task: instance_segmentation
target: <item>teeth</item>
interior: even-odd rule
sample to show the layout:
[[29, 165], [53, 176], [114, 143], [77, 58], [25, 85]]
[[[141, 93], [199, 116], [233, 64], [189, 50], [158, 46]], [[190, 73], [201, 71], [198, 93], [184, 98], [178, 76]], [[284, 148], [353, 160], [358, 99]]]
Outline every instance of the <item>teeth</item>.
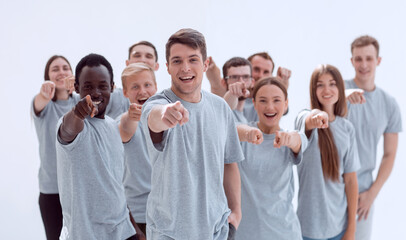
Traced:
[[190, 77], [180, 77], [181, 80], [190, 80], [194, 77], [192, 76]]
[[97, 105], [101, 103], [101, 101], [93, 101], [93, 104]]
[[272, 117], [276, 116], [276, 113], [272, 114], [264, 114], [268, 117]]
[[139, 99], [139, 101], [144, 101], [148, 99], [149, 98], [143, 98]]

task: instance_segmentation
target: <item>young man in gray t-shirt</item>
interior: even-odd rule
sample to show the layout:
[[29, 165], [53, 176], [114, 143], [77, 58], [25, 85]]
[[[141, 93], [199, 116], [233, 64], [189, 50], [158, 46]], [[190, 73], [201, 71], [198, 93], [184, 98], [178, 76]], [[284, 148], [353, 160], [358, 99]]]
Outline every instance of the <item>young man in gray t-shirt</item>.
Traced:
[[237, 162], [242, 161], [244, 157], [239, 142], [232, 112], [224, 100], [217, 96], [201, 90], [203, 74], [207, 69], [206, 50], [205, 40], [202, 34], [192, 29], [181, 29], [170, 37], [166, 45], [167, 71], [171, 75], [172, 87], [152, 97], [144, 104], [141, 119], [142, 128], [145, 134], [152, 165], [151, 191], [147, 203], [147, 239], [218, 239], [223, 240], [233, 233], [229, 228], [237, 229], [241, 218], [241, 192], [240, 177]]
[[95, 54], [91, 54], [81, 59], [76, 68], [75, 91], [80, 94], [81, 99], [72, 110], [63, 116], [57, 125], [57, 140], [56, 144], [57, 156], [57, 167], [58, 185], [63, 216], [63, 225], [59, 239], [118, 239], [135, 239], [135, 230], [130, 220], [130, 215], [127, 207], [123, 184], [122, 183], [124, 167], [123, 148], [117, 123], [105, 114], [114, 85], [112, 68], [109, 62], [102, 56]]
[[[361, 36], [353, 41], [351, 46], [352, 56], [351, 60], [355, 71], [355, 78], [345, 82], [347, 89], [353, 89], [358, 88], [361, 90], [347, 90], [348, 108], [348, 120], [354, 125], [356, 136], [361, 167], [357, 173], [359, 186], [358, 218], [356, 234], [356, 239], [371, 239], [373, 203], [384, 184], [389, 177], [394, 164], [398, 142], [398, 133], [402, 131], [402, 124], [400, 111], [399, 107], [394, 98], [375, 85], [375, 72], [381, 61], [381, 57], [379, 57], [379, 44], [375, 38], [368, 36]], [[372, 173], [376, 166], [376, 152], [379, 139], [383, 135], [384, 152], [377, 176], [374, 181]]]

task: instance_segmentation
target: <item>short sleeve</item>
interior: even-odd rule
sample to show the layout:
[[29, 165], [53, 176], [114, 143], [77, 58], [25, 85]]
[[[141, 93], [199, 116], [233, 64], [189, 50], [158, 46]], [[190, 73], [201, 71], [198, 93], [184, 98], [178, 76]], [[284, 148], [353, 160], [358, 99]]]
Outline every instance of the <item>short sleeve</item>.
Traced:
[[240, 142], [238, 137], [236, 125], [235, 123], [233, 114], [231, 110], [232, 109], [226, 108], [227, 110], [227, 122], [228, 122], [227, 126], [228, 126], [226, 139], [224, 163], [227, 164], [243, 161], [244, 159], [244, 155], [241, 148]]
[[395, 100], [396, 99], [391, 98], [390, 100], [393, 101], [389, 104], [393, 107], [391, 107], [391, 111], [387, 114], [389, 114], [389, 120], [385, 130], [384, 133], [398, 133], [402, 131], [402, 123], [400, 110], [399, 106]]
[[304, 109], [298, 114], [295, 120], [295, 130], [296, 130], [300, 132], [305, 133], [305, 125], [306, 117], [310, 114], [310, 110], [306, 109]]

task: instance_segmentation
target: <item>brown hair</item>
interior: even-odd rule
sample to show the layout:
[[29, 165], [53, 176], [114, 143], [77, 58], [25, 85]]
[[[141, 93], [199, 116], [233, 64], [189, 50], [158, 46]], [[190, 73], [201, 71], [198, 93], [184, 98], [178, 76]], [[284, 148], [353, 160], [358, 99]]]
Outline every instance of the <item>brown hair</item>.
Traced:
[[248, 66], [249, 66], [250, 70], [250, 75], [252, 71], [252, 67], [251, 64], [247, 59], [239, 57], [234, 57], [230, 59], [223, 65], [222, 71], [223, 69], [223, 76], [224, 80], [228, 75], [228, 72], [229, 68], [233, 67]]
[[181, 44], [186, 45], [190, 47], [195, 50], [199, 49], [202, 55], [203, 61], [205, 61], [207, 57], [207, 53], [205, 40], [204, 35], [194, 29], [186, 28], [178, 31], [171, 36], [166, 44], [166, 60], [169, 64], [170, 49], [173, 45], [178, 43]]
[[[60, 58], [67, 62], [68, 65], [73, 75], [73, 73], [72, 68], [69, 62], [64, 56], [60, 55], [54, 55], [47, 61], [44, 73], [44, 81], [46, 81], [50, 80], [49, 74], [50, 66], [54, 60]], [[57, 100], [56, 93], [51, 101], [55, 101]], [[72, 94], [69, 95], [72, 96]]]
[[155, 59], [156, 57], [155, 62], [158, 62], [158, 54], [156, 49], [154, 45], [151, 43], [147, 41], [141, 41], [139, 42], [134, 44], [129, 48], [129, 52], [128, 59], [130, 59], [132, 51], [132, 50], [135, 46], [142, 45], [148, 46], [152, 48], [154, 51], [155, 57]]
[[[346, 116], [347, 112], [347, 107], [345, 95], [345, 88], [343, 79], [338, 69], [331, 65], [325, 64], [327, 65], [321, 65], [314, 70], [311, 77], [310, 86], [310, 91], [311, 109], [322, 109], [322, 106], [318, 99], [316, 94], [317, 86], [317, 82], [322, 75], [326, 74], [330, 74], [335, 81], [338, 89], [338, 100], [334, 106], [334, 115], [342, 117]], [[318, 142], [321, 156], [321, 160], [323, 172], [323, 175], [333, 181], [339, 181], [339, 161], [338, 151], [330, 128], [325, 129], [318, 129]]]
[[267, 77], [262, 79], [261, 79], [256, 82], [253, 89], [253, 99], [255, 100], [257, 92], [258, 92], [260, 88], [266, 85], [274, 85], [281, 89], [284, 94], [285, 98], [285, 101], [288, 97], [288, 95], [287, 90], [284, 84], [283, 84], [275, 77]]
[[364, 47], [372, 44], [375, 48], [377, 53], [377, 58], [379, 55], [379, 45], [378, 41], [374, 38], [370, 36], [366, 35], [356, 38], [352, 43], [351, 46], [351, 53], [352, 53], [354, 48]]
[[252, 62], [252, 60], [255, 56], [259, 56], [263, 58], [272, 62], [273, 67], [271, 71], [271, 73], [273, 73], [275, 66], [274, 62], [270, 55], [266, 52], [258, 52], [260, 53], [256, 53], [248, 57], [248, 61]]

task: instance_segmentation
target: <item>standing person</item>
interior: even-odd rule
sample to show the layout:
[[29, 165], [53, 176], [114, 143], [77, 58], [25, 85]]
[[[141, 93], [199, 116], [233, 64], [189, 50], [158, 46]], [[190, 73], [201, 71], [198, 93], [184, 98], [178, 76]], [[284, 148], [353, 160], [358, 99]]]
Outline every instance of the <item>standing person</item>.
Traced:
[[151, 157], [152, 173], [151, 191], [147, 203], [147, 239], [227, 239], [228, 235], [232, 236], [238, 226], [241, 219], [240, 198], [240, 178], [237, 162], [242, 161], [243, 157], [238, 138], [232, 112], [223, 99], [210, 93], [201, 90], [203, 74], [207, 69], [208, 63], [206, 59], [206, 46], [204, 36], [198, 31], [191, 29], [181, 29], [170, 37], [166, 45], [167, 70], [171, 77], [172, 83], [171, 87], [152, 97], [144, 104], [141, 118], [141, 122], [147, 142], [149, 152]]
[[39, 143], [40, 163], [39, 176], [39, 186], [40, 190], [39, 203], [41, 214], [45, 229], [46, 236], [48, 240], [59, 239], [59, 235], [62, 227], [62, 211], [60, 203], [57, 181], [56, 153], [55, 144], [56, 134], [55, 130], [58, 119], [71, 109], [76, 103], [79, 100], [71, 94], [72, 89], [67, 89], [65, 83], [73, 78], [70, 64], [65, 57], [58, 55], [54, 55], [47, 61], [44, 76], [44, 82], [41, 87], [40, 92], [35, 96], [31, 105], [31, 112], [33, 117]]
[[[242, 189], [242, 220], [235, 239], [260, 239], [297, 240], [302, 239], [300, 224], [292, 203], [294, 192], [293, 166], [301, 163], [307, 144], [307, 139], [305, 135], [296, 131], [290, 132], [280, 129], [279, 124], [281, 118], [284, 114], [288, 107], [287, 91], [284, 85], [274, 77], [260, 79], [255, 85], [253, 91], [254, 106], [258, 114], [259, 122], [252, 122], [248, 125], [239, 125], [238, 130], [241, 141], [248, 141], [258, 144], [243, 142], [242, 146], [245, 157], [244, 161], [239, 163]], [[262, 132], [263, 138], [252, 129], [257, 127]], [[254, 140], [263, 140], [262, 142]]]
[[[358, 147], [361, 166], [357, 173], [359, 186], [359, 197], [357, 213], [358, 217], [356, 236], [356, 240], [370, 239], [372, 230], [372, 222], [374, 207], [374, 201], [385, 183], [389, 177], [393, 167], [397, 150], [398, 142], [398, 133], [402, 131], [402, 124], [399, 106], [394, 98], [375, 85], [375, 72], [381, 61], [379, 54], [379, 43], [375, 38], [368, 36], [361, 36], [353, 41], [351, 45], [352, 56], [351, 61], [355, 71], [355, 78], [345, 82], [347, 89], [361, 88], [363, 92], [356, 91], [348, 96], [349, 103], [348, 106], [348, 120], [354, 125]], [[383, 135], [383, 141], [384, 151], [378, 174], [374, 181], [372, 173], [376, 166], [376, 153], [378, 142]]]
[[[132, 63], [136, 63], [141, 62], [146, 64], [150, 67], [155, 71], [159, 70], [158, 58], [158, 54], [156, 49], [154, 45], [147, 41], [141, 41], [134, 44], [129, 48], [128, 53], [128, 58], [125, 62], [126, 66]], [[128, 110], [130, 103], [127, 98], [123, 95], [123, 90], [119, 88], [115, 88], [111, 96], [110, 102], [108, 106], [105, 114], [114, 119], [115, 119]]]
[[299, 186], [298, 208], [297, 212], [301, 225], [303, 240], [325, 240], [355, 239], [356, 217], [358, 194], [358, 186], [356, 172], [360, 167], [354, 127], [345, 117], [347, 113], [344, 82], [338, 69], [330, 65], [322, 65], [314, 70], [310, 83], [310, 99], [312, 112], [305, 111], [301, 113], [295, 124], [297, 129], [305, 132], [309, 139], [309, 144], [303, 156], [304, 162], [298, 166]]
[[129, 99], [131, 103], [129, 110], [120, 117], [120, 121], [119, 128], [122, 141], [124, 145], [125, 161], [124, 182], [123, 180], [126, 195], [127, 203], [134, 219], [141, 231], [137, 231], [137, 235], [140, 239], [146, 235], [146, 208], [148, 196], [151, 189], [151, 165], [144, 133], [143, 133], [140, 121], [142, 105], [152, 96], [156, 93], [157, 89], [156, 81], [153, 69], [143, 63], [131, 63], [123, 70], [122, 77], [123, 92], [125, 97]]
[[76, 68], [75, 85], [76, 92], [80, 95], [81, 99], [74, 108], [62, 117], [57, 124], [57, 140], [56, 144], [57, 156], [58, 184], [63, 214], [63, 226], [60, 237], [61, 240], [68, 239], [136, 239], [134, 228], [131, 223], [129, 211], [127, 207], [123, 184], [122, 185], [124, 166], [123, 148], [117, 123], [105, 114], [106, 108], [110, 99], [110, 95], [114, 88], [113, 73], [111, 65], [102, 55], [90, 54], [81, 59]]
[[252, 88], [253, 83], [251, 73], [252, 72], [251, 65], [249, 61], [243, 58], [239, 57], [233, 57], [226, 62], [223, 66], [223, 77], [221, 81], [224, 86], [226, 87], [227, 91], [224, 97], [225, 100], [233, 111], [236, 122], [247, 123], [247, 121], [243, 115], [243, 111], [246, 98], [250, 96], [250, 91]]

